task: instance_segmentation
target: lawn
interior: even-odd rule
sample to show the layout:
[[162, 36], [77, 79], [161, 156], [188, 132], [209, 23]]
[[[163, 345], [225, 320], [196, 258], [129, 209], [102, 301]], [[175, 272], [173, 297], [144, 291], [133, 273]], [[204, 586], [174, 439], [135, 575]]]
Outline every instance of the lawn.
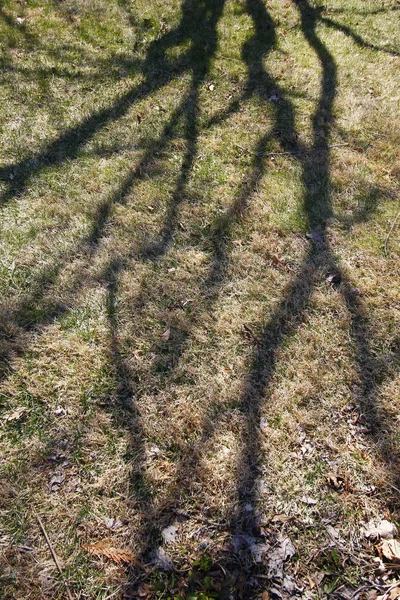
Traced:
[[398, 0], [220, 0], [26, 0], [3, 0], [0, 9], [1, 68], [0, 161], [0, 599], [159, 599], [192, 600], [269, 598], [391, 600], [400, 597], [400, 552], [394, 541], [400, 521], [400, 5]]

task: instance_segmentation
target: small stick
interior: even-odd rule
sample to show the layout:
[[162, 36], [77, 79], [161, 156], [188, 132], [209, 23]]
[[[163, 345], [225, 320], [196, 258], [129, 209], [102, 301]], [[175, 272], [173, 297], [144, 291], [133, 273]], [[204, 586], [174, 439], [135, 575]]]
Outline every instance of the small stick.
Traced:
[[382, 600], [387, 600], [389, 597], [390, 592], [398, 587], [399, 587], [399, 582], [396, 583], [390, 586], [382, 597]]
[[399, 211], [395, 218], [389, 231], [386, 237], [384, 247], [384, 252], [386, 257], [388, 256], [387, 253], [387, 245], [391, 234], [400, 216], [400, 211]]
[[43, 524], [38, 514], [36, 514], [36, 518], [47, 543], [49, 549], [56, 566], [63, 581], [69, 600], [73, 600], [69, 586], [69, 585], [64, 576], [60, 565], [58, 559], [52, 546], [50, 540]]

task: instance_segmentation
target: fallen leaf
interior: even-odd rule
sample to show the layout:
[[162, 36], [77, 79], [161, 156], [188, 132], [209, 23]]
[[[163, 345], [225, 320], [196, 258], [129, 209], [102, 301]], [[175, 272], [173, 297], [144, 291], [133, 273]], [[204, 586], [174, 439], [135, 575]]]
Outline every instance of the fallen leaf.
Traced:
[[332, 284], [332, 285], [336, 285], [340, 284], [342, 277], [341, 279], [341, 274], [337, 272], [333, 273], [329, 273], [326, 278], [328, 282]]
[[166, 329], [168, 330], [165, 330], [161, 337], [162, 340], [166, 342], [167, 341], [169, 340], [171, 332], [170, 328]]
[[312, 576], [312, 580], [317, 587], [319, 587], [321, 584], [325, 576], [325, 573], [323, 572], [315, 572]]
[[378, 548], [380, 552], [389, 562], [394, 563], [400, 563], [400, 542], [395, 539], [390, 539], [382, 541]]
[[397, 586], [390, 589], [389, 593], [387, 596], [387, 600], [398, 600], [400, 597], [400, 585], [397, 585]]
[[160, 448], [154, 444], [150, 444], [146, 450], [146, 453], [150, 459], [152, 457], [158, 456], [161, 452]]
[[309, 455], [314, 451], [315, 447], [312, 443], [307, 442], [307, 443], [302, 445], [301, 447], [301, 451], [303, 455], [303, 456], [308, 455]]
[[172, 525], [162, 530], [161, 534], [164, 542], [166, 544], [175, 542], [178, 534], [178, 528], [173, 525]]
[[341, 586], [335, 590], [334, 597], [339, 599], [342, 600], [355, 600], [356, 596], [355, 595], [356, 590], [353, 586], [349, 586], [343, 585]]
[[29, 412], [29, 409], [25, 407], [19, 407], [16, 409], [10, 414], [5, 417], [6, 422], [18, 420], [28, 412]]
[[287, 575], [285, 575], [283, 579], [282, 585], [285, 591], [292, 597], [297, 588], [296, 584], [295, 583], [291, 577]]
[[303, 503], [311, 506], [311, 505], [315, 505], [317, 504], [317, 500], [307, 496], [303, 496], [301, 499], [301, 503], [302, 501]]
[[397, 529], [395, 525], [391, 522], [385, 519], [379, 520], [381, 521], [372, 520], [362, 526], [365, 537], [373, 540], [382, 539], [392, 539], [397, 533]]
[[243, 534], [234, 535], [232, 541], [233, 551], [236, 553], [243, 549], [250, 548], [254, 543], [255, 545], [256, 541], [254, 537]]
[[50, 485], [50, 492], [54, 493], [55, 492], [59, 490], [66, 477], [64, 472], [62, 471], [56, 471], [53, 475], [50, 480], [49, 487]]
[[268, 258], [272, 264], [279, 269], [288, 273], [292, 274], [293, 270], [292, 268], [288, 266], [275, 256], [272, 256]]
[[312, 231], [306, 234], [306, 238], [310, 240], [312, 240], [316, 242], [323, 243], [323, 238], [319, 232], [315, 230]]
[[269, 557], [268, 568], [268, 578], [272, 579], [277, 578], [282, 579], [284, 574], [284, 562], [295, 554], [295, 549], [292, 544], [289, 537], [284, 537], [275, 548]]
[[327, 478], [327, 482], [329, 486], [336, 490], [342, 490], [345, 488], [346, 478], [344, 475], [338, 473], [337, 469], [334, 469], [332, 472], [328, 473]]
[[134, 557], [132, 553], [128, 550], [124, 550], [120, 548], [115, 547], [110, 539], [105, 539], [92, 544], [82, 544], [82, 547], [86, 550], [92, 555], [97, 557], [104, 556], [112, 560], [119, 565], [122, 562], [127, 563], [131, 563], [134, 561]]
[[270, 549], [270, 545], [263, 543], [254, 543], [249, 546], [250, 551], [255, 562], [257, 563], [261, 563], [265, 555]]
[[242, 326], [243, 333], [246, 338], [247, 339], [251, 339], [258, 343], [260, 342], [260, 340], [258, 336], [256, 336], [252, 330], [248, 325], [244, 324]]
[[326, 528], [328, 534], [331, 540], [331, 541], [335, 543], [340, 538], [340, 534], [339, 531], [330, 525], [327, 525]]
[[105, 518], [104, 520], [105, 526], [109, 529], [116, 529], [122, 527], [123, 525], [122, 521], [117, 518], [118, 519], [112, 518]]
[[154, 553], [154, 559], [153, 561], [156, 566], [161, 569], [165, 571], [170, 571], [173, 569], [173, 565], [172, 561], [165, 551], [162, 547], [158, 547]]
[[361, 295], [361, 290], [358, 288], [354, 287], [349, 290], [352, 295]]
[[294, 518], [283, 514], [277, 514], [272, 517], [271, 522], [276, 523], [284, 523]]
[[378, 598], [378, 591], [376, 590], [369, 590], [359, 596], [355, 597], [358, 599], [356, 600], [377, 600]]

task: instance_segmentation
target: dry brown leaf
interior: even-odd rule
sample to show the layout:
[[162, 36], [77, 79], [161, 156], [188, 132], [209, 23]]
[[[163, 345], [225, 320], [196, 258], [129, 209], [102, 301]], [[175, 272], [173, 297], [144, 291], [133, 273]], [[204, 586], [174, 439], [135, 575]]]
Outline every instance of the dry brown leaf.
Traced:
[[392, 563], [400, 563], [400, 542], [394, 539], [387, 540], [383, 540], [378, 547], [379, 551], [383, 556], [385, 558]]
[[127, 563], [131, 563], [134, 561], [134, 557], [132, 553], [128, 550], [124, 550], [120, 548], [116, 548], [113, 543], [110, 539], [105, 539], [92, 544], [84, 544], [81, 546], [91, 554], [97, 557], [104, 556], [112, 560], [118, 564], [122, 562]]
[[334, 489], [338, 491], [351, 491], [350, 479], [348, 473], [339, 473], [337, 469], [338, 468], [334, 468], [332, 472], [328, 473], [327, 478], [327, 484]]

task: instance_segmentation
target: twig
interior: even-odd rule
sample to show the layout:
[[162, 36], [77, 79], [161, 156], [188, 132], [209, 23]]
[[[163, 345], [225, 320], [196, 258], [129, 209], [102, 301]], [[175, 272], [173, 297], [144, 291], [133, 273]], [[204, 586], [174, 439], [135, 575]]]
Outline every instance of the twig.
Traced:
[[[383, 482], [396, 492], [400, 494], [400, 489], [394, 485], [389, 482], [386, 478], [381, 475], [372, 475], [375, 479], [377, 481]], [[368, 474], [370, 477], [371, 475], [371, 473], [369, 471], [364, 471], [364, 473]]]
[[64, 576], [60, 565], [45, 528], [38, 514], [36, 514], [36, 518], [47, 543], [53, 559], [58, 570], [65, 587], [69, 600], [73, 600], [73, 598], [70, 590], [69, 585]]
[[122, 586], [121, 586], [117, 588], [117, 590], [112, 593], [105, 598], [104, 600], [109, 600], [117, 595], [117, 593], [118, 593], [122, 590]]
[[[370, 585], [361, 586], [360, 588], [356, 589], [352, 595], [350, 600], [355, 599], [360, 593], [361, 592], [370, 589], [375, 589], [375, 586], [370, 584]], [[345, 587], [344, 585], [343, 587]]]
[[386, 257], [388, 256], [387, 251], [387, 247], [390, 236], [400, 216], [400, 211], [399, 211], [396, 216], [386, 237], [384, 245], [384, 252]]
[[395, 589], [400, 586], [399, 582], [398, 582], [393, 585], [390, 586], [382, 597], [382, 600], [387, 600], [389, 597], [391, 591]]

